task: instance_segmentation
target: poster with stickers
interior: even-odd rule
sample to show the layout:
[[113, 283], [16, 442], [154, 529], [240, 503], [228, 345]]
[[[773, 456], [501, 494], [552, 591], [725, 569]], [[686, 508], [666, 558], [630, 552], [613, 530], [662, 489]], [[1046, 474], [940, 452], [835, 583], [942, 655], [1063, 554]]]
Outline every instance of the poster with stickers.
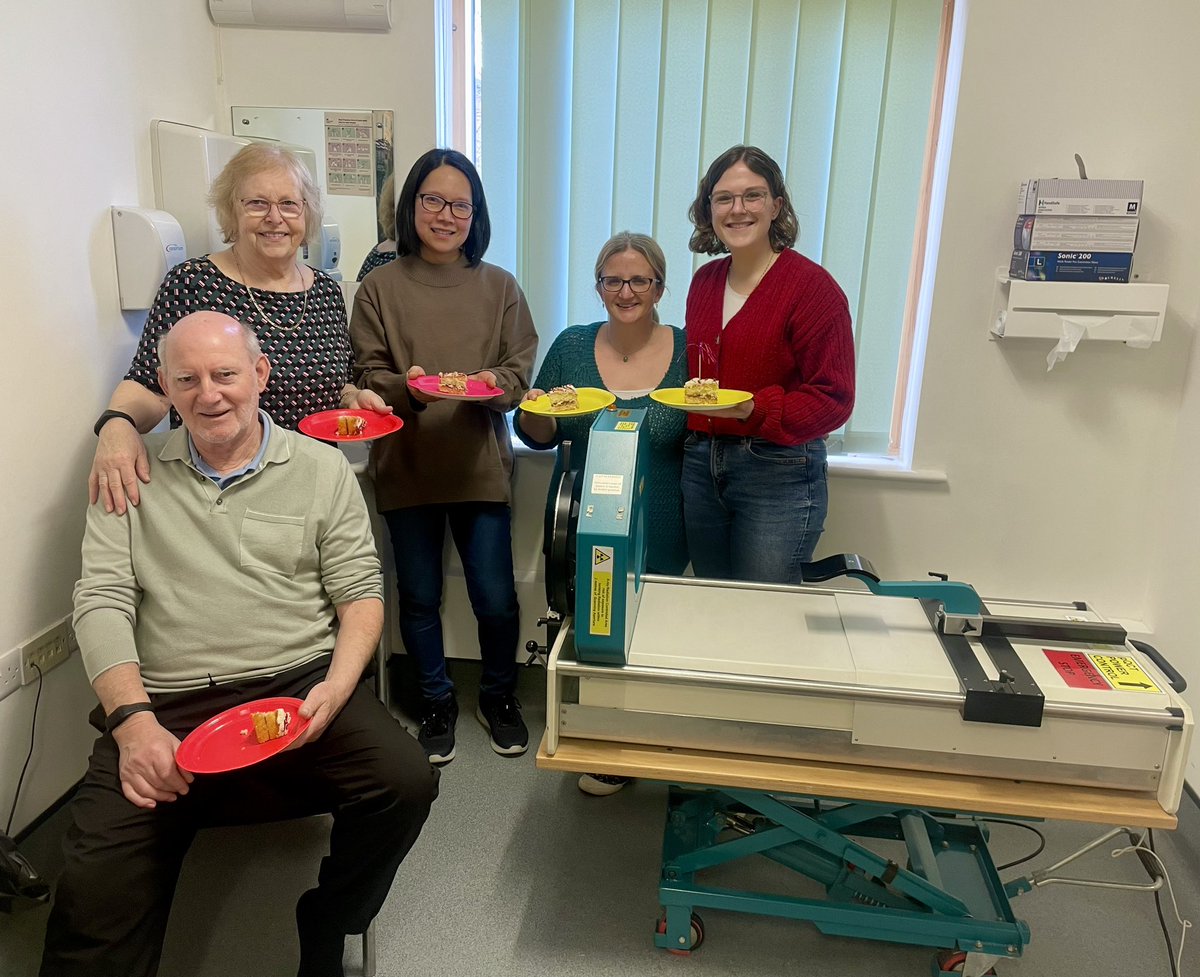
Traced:
[[329, 194], [355, 196], [375, 196], [375, 152], [373, 119], [371, 112], [325, 112], [326, 187]]

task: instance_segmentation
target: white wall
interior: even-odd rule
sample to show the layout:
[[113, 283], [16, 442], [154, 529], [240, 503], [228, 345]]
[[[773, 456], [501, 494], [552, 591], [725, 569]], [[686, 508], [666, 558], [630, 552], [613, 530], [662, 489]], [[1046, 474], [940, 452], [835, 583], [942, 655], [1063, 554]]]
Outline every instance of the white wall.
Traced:
[[[434, 3], [430, 0], [393, 0], [393, 28], [388, 34], [247, 29], [227, 27], [217, 28], [222, 108], [221, 131], [230, 131], [230, 105], [364, 109], [392, 109], [395, 114], [395, 165], [400, 181], [418, 156], [436, 145], [436, 108], [434, 96]], [[345, 255], [341, 264], [344, 273], [355, 274], [364, 255]]]
[[[1196, 556], [1200, 367], [1191, 337], [1200, 310], [1198, 192], [1190, 162], [1200, 157], [1200, 133], [1193, 124], [1200, 68], [1189, 41], [1200, 33], [1200, 9], [1190, 0], [1161, 0], [1140, 11], [1136, 38], [1107, 25], [1128, 15], [1117, 1], [972, 0], [915, 464], [948, 473], [940, 487], [835, 476], [825, 553], [851, 549], [870, 556], [888, 577], [921, 576], [932, 568], [969, 580], [987, 595], [1089, 600], [1110, 616], [1146, 622], [1159, 646], [1200, 684], [1200, 657], [1189, 626], [1200, 561]], [[71, 0], [0, 15], [0, 82], [10, 98], [9, 133], [0, 162], [7, 233], [0, 243], [0, 292], [5, 298], [4, 387], [12, 404], [44, 410], [49, 430], [32, 437], [14, 424], [0, 428], [6, 494], [0, 513], [0, 547], [11, 571], [0, 579], [0, 650], [11, 648], [69, 612], [83, 522], [85, 477], [94, 442], [89, 428], [128, 361], [142, 318], [118, 312], [107, 206], [153, 203], [148, 124], [156, 116], [229, 131], [229, 104], [393, 108], [397, 114], [397, 166], [402, 170], [434, 141], [432, 3], [399, 3], [394, 32], [381, 36], [214, 28], [201, 4], [100, 4]], [[1147, 351], [1085, 345], [1051, 374], [1044, 373], [1045, 343], [990, 343], [987, 338], [993, 270], [1005, 260], [1016, 182], [1030, 175], [1072, 175], [1074, 152], [1083, 154], [1093, 176], [1141, 177], [1148, 182], [1138, 264], [1145, 278], [1172, 284], [1171, 305], [1162, 343]], [[93, 700], [76, 658], [46, 677], [38, 744], [15, 826], [18, 830], [80, 776], [92, 735], [82, 719]], [[527, 612], [540, 611], [536, 542], [549, 458], [523, 465], [517, 481], [518, 565]], [[6, 814], [24, 751], [33, 697], [32, 686], [0, 703], [0, 814]]]
[[[1129, 15], [1121, 3], [971, 0], [914, 467], [945, 471], [945, 485], [905, 484], [836, 477], [831, 487], [831, 516], [821, 552], [860, 551], [888, 577], [919, 577], [934, 569], [974, 583], [983, 595], [1089, 601], [1106, 616], [1145, 622], [1163, 652], [1200, 687], [1200, 651], [1188, 629], [1200, 568], [1196, 553], [1200, 368], [1186, 376], [1200, 300], [1200, 195], [1195, 174], [1200, 132], [1195, 124], [1200, 68], [1192, 43], [1200, 28], [1200, 7], [1190, 0], [1166, 0], [1145, 6], [1135, 35], [1113, 27]], [[1172, 291], [1162, 342], [1145, 351], [1087, 342], [1051, 373], [1046, 372], [1047, 341], [988, 341], [994, 268], [1007, 263], [1016, 186], [1026, 176], [1075, 176], [1074, 153], [1082, 154], [1091, 177], [1142, 178], [1147, 182], [1136, 264], [1143, 280], [1169, 282]]]
[[[26, 4], [3, 13], [0, 89], [6, 93], [8, 121], [0, 167], [5, 233], [0, 239], [0, 292], [3, 296], [3, 383], [11, 421], [0, 426], [5, 502], [0, 508], [0, 547], [8, 570], [0, 579], [0, 651], [12, 648], [70, 612], [86, 503], [86, 474], [95, 441], [90, 428], [126, 367], [143, 320], [119, 312], [108, 207], [114, 204], [154, 206], [148, 124], [157, 115], [211, 126], [217, 113], [212, 27], [203, 4], [104, 4], [70, 0], [56, 4]], [[46, 676], [38, 720], [38, 747], [24, 785], [13, 830], [19, 829], [71, 786], [83, 771], [93, 735], [85, 716], [95, 701], [76, 656]], [[0, 702], [0, 812], [5, 821], [27, 744], [36, 689], [30, 685]], [[19, 415], [43, 419], [37, 430], [15, 420]]]

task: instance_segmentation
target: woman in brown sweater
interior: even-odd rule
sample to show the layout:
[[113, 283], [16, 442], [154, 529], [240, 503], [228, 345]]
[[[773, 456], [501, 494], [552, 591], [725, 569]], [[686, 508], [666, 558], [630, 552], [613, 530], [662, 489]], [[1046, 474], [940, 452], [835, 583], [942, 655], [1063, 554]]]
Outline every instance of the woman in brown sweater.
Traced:
[[[464, 568], [468, 592], [477, 621], [483, 667], [477, 716], [490, 731], [493, 750], [504, 756], [524, 753], [529, 739], [514, 693], [519, 622], [511, 550], [510, 482], [513, 452], [505, 416], [528, 391], [538, 340], [523, 293], [509, 272], [481, 261], [490, 240], [490, 224], [482, 184], [470, 159], [450, 149], [427, 152], [412, 166], [398, 200], [396, 225], [397, 259], [367, 275], [355, 298], [351, 329], [359, 385], [379, 393], [404, 421], [403, 432], [375, 443], [371, 457], [377, 505], [387, 524], [396, 559], [400, 628], [405, 647], [416, 662], [424, 705], [419, 740], [433, 764], [453, 759], [457, 702], [446, 670], [440, 614], [443, 579], [443, 544], [447, 523]], [[466, 373], [473, 389], [502, 392], [477, 400], [444, 397], [414, 385], [419, 378], [442, 372]]]

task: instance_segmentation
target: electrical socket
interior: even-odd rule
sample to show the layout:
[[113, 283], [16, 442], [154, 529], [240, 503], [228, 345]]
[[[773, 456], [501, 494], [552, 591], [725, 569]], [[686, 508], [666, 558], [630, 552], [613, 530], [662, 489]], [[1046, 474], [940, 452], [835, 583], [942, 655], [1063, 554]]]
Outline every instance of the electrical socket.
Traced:
[[21, 648], [15, 648], [0, 656], [0, 699], [4, 698], [21, 686]]
[[69, 616], [25, 644], [21, 650], [20, 665], [21, 685], [27, 685], [37, 680], [39, 669], [43, 676], [68, 658], [71, 652], [74, 640], [74, 635]]

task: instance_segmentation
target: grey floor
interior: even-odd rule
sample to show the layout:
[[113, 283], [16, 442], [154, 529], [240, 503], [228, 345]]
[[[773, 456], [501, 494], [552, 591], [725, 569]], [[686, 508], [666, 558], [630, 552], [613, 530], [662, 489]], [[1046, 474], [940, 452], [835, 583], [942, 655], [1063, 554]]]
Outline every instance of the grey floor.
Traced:
[[[455, 664], [462, 705], [456, 759], [444, 769], [441, 795], [377, 922], [380, 977], [615, 975], [854, 977], [930, 974], [930, 950], [824, 936], [807, 924], [705, 910], [706, 942], [688, 958], [655, 949], [651, 933], [659, 910], [656, 890], [666, 787], [642, 781], [607, 799], [580, 794], [572, 777], [535, 770], [532, 753], [511, 760], [493, 755], [483, 729], [473, 718], [477, 666]], [[165, 977], [294, 974], [298, 957], [292, 913], [295, 896], [312, 884], [328, 830], [322, 818], [286, 824], [203, 832], [189, 857], [176, 899], [161, 972]], [[1000, 976], [1093, 977], [1097, 975], [1170, 975], [1152, 895], [1054, 885], [1016, 899], [1012, 906], [1033, 932], [1023, 958], [999, 965]], [[1182, 915], [1200, 921], [1200, 811], [1185, 797], [1179, 830], [1154, 836], [1175, 884]], [[46, 910], [0, 917], [0, 975], [19, 977], [36, 974]], [[1004, 879], [1051, 863], [1100, 833], [1099, 827], [1052, 822], [1043, 825], [1047, 850], [1030, 864], [1002, 873]], [[21, 847], [47, 878], [56, 872], [64, 816], [60, 813], [42, 824]], [[1133, 858], [1111, 859], [1113, 843], [1073, 866], [1079, 873], [1140, 882], [1145, 876]], [[726, 868], [716, 882], [766, 889], [795, 884], [769, 862], [747, 879], [747, 866]], [[545, 719], [542, 671], [523, 670], [521, 695], [530, 729], [539, 735]], [[1030, 851], [1032, 836], [1014, 827], [994, 826], [991, 847], [998, 865]], [[1180, 973], [1200, 972], [1200, 939], [1192, 938]], [[354, 939], [347, 941], [347, 974], [360, 973], [361, 949]], [[1177, 948], [1179, 931], [1165, 895], [1163, 904]]]

